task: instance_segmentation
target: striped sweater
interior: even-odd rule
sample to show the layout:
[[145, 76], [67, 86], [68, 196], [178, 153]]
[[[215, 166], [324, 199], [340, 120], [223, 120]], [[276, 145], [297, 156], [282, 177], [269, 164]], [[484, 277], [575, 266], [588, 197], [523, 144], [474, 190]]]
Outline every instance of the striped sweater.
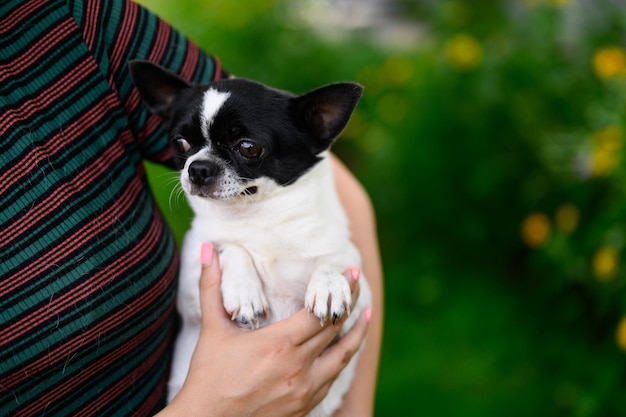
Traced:
[[147, 59], [167, 67], [193, 81], [208, 81], [223, 74], [216, 60], [208, 56], [152, 14], [127, 0], [4, 0], [0, 2], [0, 416], [57, 415], [151, 415], [164, 405], [164, 394], [175, 327], [174, 296], [178, 262], [174, 240], [152, 198], [141, 161], [146, 159], [169, 165], [172, 155], [159, 119], [149, 114], [133, 87], [126, 67], [129, 59]]

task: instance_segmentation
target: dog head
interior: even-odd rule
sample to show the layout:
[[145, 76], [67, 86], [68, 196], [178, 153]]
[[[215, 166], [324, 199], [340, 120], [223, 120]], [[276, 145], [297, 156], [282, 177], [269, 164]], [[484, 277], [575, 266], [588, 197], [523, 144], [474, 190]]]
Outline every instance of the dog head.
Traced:
[[346, 125], [362, 93], [362, 87], [352, 83], [330, 84], [299, 96], [267, 87], [259, 83], [244, 79], [227, 79], [199, 85], [189, 83], [170, 71], [146, 61], [130, 61], [129, 66], [132, 78], [144, 102], [151, 111], [164, 119], [169, 137], [176, 149], [176, 162], [181, 172], [181, 183], [187, 195], [218, 200], [233, 200], [241, 196], [262, 195], [294, 182], [315, 165]]

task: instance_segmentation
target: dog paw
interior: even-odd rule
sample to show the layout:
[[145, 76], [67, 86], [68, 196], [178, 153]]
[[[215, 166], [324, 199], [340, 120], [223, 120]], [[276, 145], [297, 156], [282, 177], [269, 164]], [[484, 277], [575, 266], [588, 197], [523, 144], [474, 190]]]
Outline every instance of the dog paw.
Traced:
[[336, 269], [329, 266], [321, 266], [315, 270], [308, 285], [305, 297], [305, 306], [308, 311], [311, 312], [320, 319], [320, 324], [322, 327], [327, 320], [331, 320], [333, 324], [345, 313], [349, 315], [352, 301], [351, 292], [350, 287], [345, 277]]
[[222, 284], [222, 291], [224, 306], [226, 310], [231, 316], [232, 320], [236, 320], [241, 327], [250, 328], [258, 328], [262, 319], [267, 318], [268, 314], [269, 306], [261, 285], [257, 280], [225, 280]]
[[250, 255], [245, 249], [236, 245], [222, 245], [220, 252], [220, 262], [223, 268], [222, 273], [222, 282], [221, 286], [224, 308], [240, 326], [248, 328], [259, 328], [261, 320], [268, 317], [269, 305], [264, 293], [263, 285]]

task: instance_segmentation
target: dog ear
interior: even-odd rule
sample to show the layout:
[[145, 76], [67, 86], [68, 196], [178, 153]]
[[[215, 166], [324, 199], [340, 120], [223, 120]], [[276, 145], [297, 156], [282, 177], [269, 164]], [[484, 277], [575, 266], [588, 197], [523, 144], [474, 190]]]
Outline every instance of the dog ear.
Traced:
[[183, 90], [191, 87], [190, 84], [172, 72], [153, 63], [141, 60], [131, 60], [128, 65], [132, 79], [139, 92], [142, 99], [152, 113], [156, 114], [168, 121], [171, 114], [171, 105], [174, 100]]
[[321, 87], [317, 89], [294, 98], [293, 107], [296, 124], [313, 133], [318, 141], [317, 146], [320, 152], [328, 149], [334, 140], [346, 126], [353, 111], [362, 95], [363, 87], [354, 83], [336, 83]]

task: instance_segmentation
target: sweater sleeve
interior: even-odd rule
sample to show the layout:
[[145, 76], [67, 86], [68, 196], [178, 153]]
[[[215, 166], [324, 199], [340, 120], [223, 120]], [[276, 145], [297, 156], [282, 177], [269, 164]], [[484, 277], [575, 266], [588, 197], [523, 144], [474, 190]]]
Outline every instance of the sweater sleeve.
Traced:
[[192, 82], [208, 82], [227, 76], [216, 57], [207, 54], [157, 16], [141, 6], [129, 0], [69, 0], [73, 15], [82, 31], [84, 40], [112, 89], [117, 93], [128, 119], [130, 127], [138, 143], [144, 158], [171, 166], [173, 153], [159, 117], [151, 114], [143, 104], [129, 74], [128, 60], [139, 59], [148, 60], [163, 66]]

